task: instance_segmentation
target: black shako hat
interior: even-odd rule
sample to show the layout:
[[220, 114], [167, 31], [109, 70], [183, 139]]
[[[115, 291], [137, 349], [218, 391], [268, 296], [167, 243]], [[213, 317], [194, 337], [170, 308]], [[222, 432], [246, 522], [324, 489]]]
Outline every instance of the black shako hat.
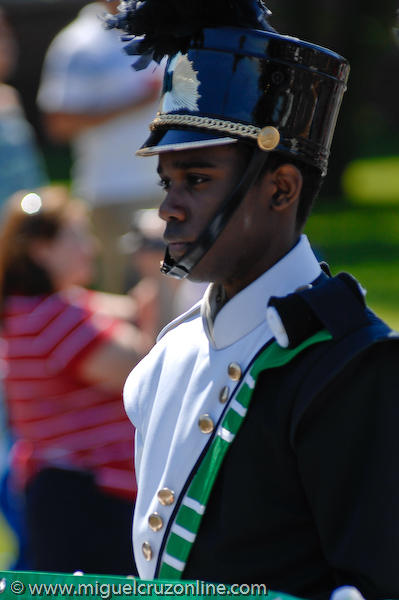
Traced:
[[108, 26], [122, 29], [126, 35], [122, 39], [130, 43], [124, 47], [128, 54], [141, 56], [134, 64], [135, 69], [145, 68], [153, 59], [160, 63], [164, 56], [168, 56], [159, 111], [150, 125], [150, 136], [136, 154], [143, 156], [172, 151], [245, 141], [255, 149], [247, 169], [233, 194], [225, 200], [197, 241], [177, 265], [167, 252], [162, 270], [177, 277], [185, 277], [210, 248], [261, 171], [270, 151], [277, 151], [318, 169], [322, 176], [326, 174], [331, 143], [339, 110], [349, 74], [349, 66], [346, 59], [323, 47], [275, 32], [268, 22], [270, 13], [261, 0], [122, 0], [119, 15], [108, 18]]
[[150, 126], [151, 134], [137, 154], [144, 156], [169, 150], [223, 143], [239, 139], [257, 143], [263, 149], [281, 151], [316, 167], [325, 175], [336, 121], [349, 73], [349, 65], [343, 57], [323, 47], [275, 32], [267, 20], [271, 13], [260, 0], [123, 0], [120, 6], [120, 14], [107, 20], [110, 27], [118, 27], [131, 36], [132, 41], [124, 48], [129, 54], [142, 56], [134, 65], [138, 70], [154, 59], [159, 62], [168, 54], [160, 109]]
[[263, 150], [277, 150], [318, 168], [322, 174], [326, 173], [332, 138], [349, 71], [347, 61], [334, 52], [313, 44], [271, 32], [236, 28], [204, 29], [200, 39], [193, 40], [186, 54], [178, 53], [169, 58], [166, 68], [162, 96], [159, 111], [150, 126], [151, 134], [137, 154], [144, 156], [169, 150], [228, 143], [238, 139], [257, 143]]

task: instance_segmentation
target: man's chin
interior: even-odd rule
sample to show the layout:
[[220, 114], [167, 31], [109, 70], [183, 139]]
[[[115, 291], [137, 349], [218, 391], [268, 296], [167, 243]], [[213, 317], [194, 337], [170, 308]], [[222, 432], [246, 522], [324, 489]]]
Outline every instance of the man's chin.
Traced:
[[168, 250], [171, 257], [174, 261], [178, 263], [184, 255], [188, 252], [190, 245], [191, 244], [180, 242], [178, 243], [169, 243], [168, 246]]
[[[191, 268], [189, 273], [186, 278], [191, 281], [196, 282], [207, 282], [214, 281], [213, 277], [215, 276], [214, 270], [210, 262], [209, 263], [207, 252], [194, 267]], [[190, 250], [193, 246], [193, 244], [188, 242], [184, 243], [168, 243], [168, 251], [170, 256], [177, 265], [179, 264], [182, 259]]]
[[206, 268], [206, 264], [204, 264], [202, 259], [198, 264], [193, 267], [187, 277], [190, 281], [198, 283], [210, 282], [214, 281], [213, 273], [211, 273], [209, 269]]

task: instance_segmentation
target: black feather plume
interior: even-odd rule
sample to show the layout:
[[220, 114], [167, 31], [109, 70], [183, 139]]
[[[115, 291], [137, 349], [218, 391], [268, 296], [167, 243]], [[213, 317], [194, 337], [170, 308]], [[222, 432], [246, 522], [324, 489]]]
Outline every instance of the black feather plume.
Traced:
[[183, 53], [187, 52], [191, 40], [199, 37], [203, 28], [230, 26], [259, 29], [270, 31], [275, 31], [268, 22], [268, 18], [271, 14], [264, 4], [262, 0], [122, 0], [118, 15], [109, 15], [106, 19], [106, 27], [120, 29], [125, 34], [122, 40], [131, 42], [124, 48], [129, 55], [141, 55], [140, 59], [133, 64], [136, 71], [148, 65], [152, 59], [159, 63], [165, 55], [171, 56], [179, 51]]

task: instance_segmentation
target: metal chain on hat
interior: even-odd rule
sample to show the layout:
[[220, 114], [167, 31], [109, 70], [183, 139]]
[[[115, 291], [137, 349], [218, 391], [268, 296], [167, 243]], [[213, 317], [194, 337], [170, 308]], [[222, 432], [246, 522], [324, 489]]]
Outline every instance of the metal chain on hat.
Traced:
[[247, 137], [256, 140], [261, 130], [261, 128], [255, 126], [217, 119], [192, 115], [161, 114], [154, 119], [150, 125], [150, 130], [153, 131], [164, 126], [169, 126], [173, 125], [178, 126], [193, 126], [209, 130], [218, 131], [225, 133], [228, 132], [241, 137]]

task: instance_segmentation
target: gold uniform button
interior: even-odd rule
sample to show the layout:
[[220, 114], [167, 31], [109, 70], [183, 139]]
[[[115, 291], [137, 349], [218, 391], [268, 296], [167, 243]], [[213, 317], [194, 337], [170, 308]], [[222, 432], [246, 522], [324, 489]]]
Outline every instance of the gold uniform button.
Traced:
[[175, 496], [173, 491], [168, 488], [163, 488], [158, 491], [157, 496], [160, 503], [164, 506], [168, 506], [173, 504], [175, 499]]
[[230, 378], [234, 381], [239, 381], [241, 377], [242, 373], [241, 366], [237, 363], [233, 362], [229, 364], [228, 369], [228, 374]]
[[219, 394], [219, 401], [222, 403], [226, 403], [228, 399], [229, 395], [229, 388], [230, 387], [227, 386], [223, 387]]
[[150, 515], [148, 520], [150, 529], [155, 532], [159, 531], [163, 526], [163, 520], [159, 514], [158, 513], [154, 513]]
[[212, 419], [209, 414], [203, 414], [205, 415], [201, 415], [198, 422], [201, 432], [207, 434], [211, 433], [214, 429], [214, 423]]
[[142, 552], [146, 561], [150, 561], [153, 557], [153, 552], [151, 546], [149, 542], [144, 542], [142, 545]]

